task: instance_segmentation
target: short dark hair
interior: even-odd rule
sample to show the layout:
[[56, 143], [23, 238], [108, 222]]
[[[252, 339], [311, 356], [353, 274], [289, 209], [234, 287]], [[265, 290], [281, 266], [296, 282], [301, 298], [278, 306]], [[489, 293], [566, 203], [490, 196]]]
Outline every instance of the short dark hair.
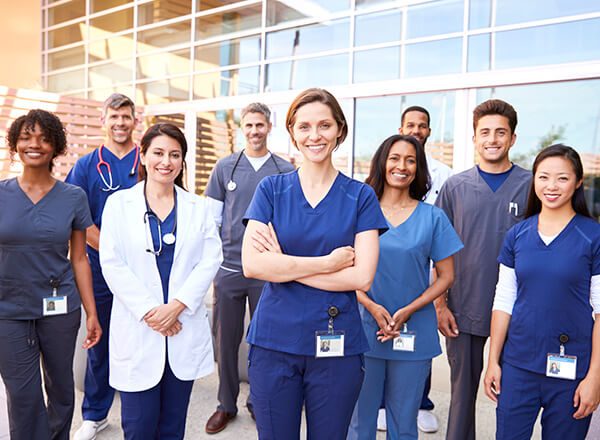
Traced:
[[[44, 136], [52, 146], [54, 151], [53, 155], [53, 159], [56, 157], [65, 153], [67, 149], [67, 142], [66, 133], [62, 123], [58, 117], [52, 113], [41, 109], [34, 109], [29, 111], [26, 115], [21, 116], [14, 121], [8, 129], [7, 138], [10, 153], [12, 157], [16, 153], [17, 143], [20, 135], [23, 130], [28, 131], [33, 131], [36, 124], [38, 124]], [[50, 161], [48, 170], [52, 171], [53, 167], [53, 161]]]
[[[174, 183], [185, 190], [184, 178], [186, 167], [185, 157], [187, 153], [187, 142], [185, 136], [180, 128], [171, 123], [158, 123], [148, 128], [141, 139], [140, 146], [140, 153], [145, 154], [148, 150], [154, 138], [163, 135], [171, 138], [178, 142], [182, 150], [183, 166], [181, 171], [175, 179]], [[144, 165], [140, 164], [138, 172], [138, 180], [141, 181], [146, 179], [147, 173]]]
[[307, 104], [315, 102], [319, 102], [329, 107], [334, 119], [339, 127], [340, 127], [341, 133], [338, 139], [338, 145], [344, 141], [348, 133], [348, 125], [346, 119], [339, 103], [335, 97], [327, 90], [319, 88], [309, 88], [300, 93], [291, 104], [286, 116], [286, 127], [293, 141], [293, 132], [292, 127], [295, 121], [296, 114], [299, 108]]
[[478, 122], [482, 117], [492, 115], [498, 115], [506, 117], [508, 120], [509, 126], [511, 130], [511, 134], [514, 134], [517, 126], [517, 113], [513, 106], [503, 100], [497, 99], [491, 99], [477, 105], [473, 112], [473, 130], [476, 132]]
[[376, 151], [371, 161], [370, 172], [364, 183], [369, 184], [374, 190], [378, 199], [381, 199], [384, 191], [386, 180], [386, 165], [390, 150], [395, 143], [403, 141], [411, 144], [415, 148], [417, 165], [416, 175], [409, 187], [409, 191], [410, 197], [416, 200], [422, 201], [431, 187], [431, 181], [424, 149], [420, 142], [415, 138], [411, 136], [397, 134], [389, 137], [383, 141]]
[[[582, 181], [584, 172], [582, 163], [579, 155], [576, 150], [569, 146], [562, 144], [554, 144], [542, 150], [535, 158], [532, 171], [533, 176], [530, 187], [526, 212], [524, 217], [528, 218], [541, 212], [541, 202], [535, 192], [535, 174], [540, 163], [544, 160], [550, 157], [561, 157], [569, 161], [573, 167], [577, 181]], [[572, 206], [575, 212], [581, 215], [592, 218], [587, 206], [584, 193], [583, 182], [575, 191], [571, 200]]]
[[249, 113], [261, 113], [266, 119], [268, 123], [270, 121], [271, 111], [267, 105], [259, 102], [255, 102], [248, 105], [242, 109], [241, 114], [241, 120]]
[[428, 110], [423, 107], [419, 106], [410, 106], [404, 110], [401, 116], [401, 126], [403, 126], [404, 121], [405, 117], [408, 112], [416, 111], [417, 112], [424, 113], [427, 117], [427, 122], [428, 128], [430, 125], [430, 115], [428, 111]]
[[135, 120], [135, 104], [130, 98], [125, 95], [118, 93], [113, 93], [104, 101], [102, 109], [102, 117], [105, 116], [108, 108], [115, 110], [125, 107], [131, 107], [132, 116]]

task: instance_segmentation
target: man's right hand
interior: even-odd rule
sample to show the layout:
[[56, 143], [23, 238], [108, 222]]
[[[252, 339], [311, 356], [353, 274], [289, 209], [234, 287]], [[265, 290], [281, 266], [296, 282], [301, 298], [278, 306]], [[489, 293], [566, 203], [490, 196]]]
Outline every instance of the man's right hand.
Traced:
[[440, 304], [441, 300], [440, 302], [436, 302], [435, 306], [437, 315], [438, 325], [439, 330], [445, 337], [450, 338], [454, 338], [458, 337], [459, 333], [458, 324], [457, 326], [456, 320], [453, 314], [445, 303]]

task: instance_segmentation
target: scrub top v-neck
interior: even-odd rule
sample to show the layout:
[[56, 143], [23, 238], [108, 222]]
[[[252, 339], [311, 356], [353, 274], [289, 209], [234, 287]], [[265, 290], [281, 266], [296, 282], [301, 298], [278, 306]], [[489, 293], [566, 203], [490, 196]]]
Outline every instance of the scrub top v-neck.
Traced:
[[[387, 231], [387, 225], [373, 190], [368, 186], [339, 173], [330, 190], [314, 209], [305, 199], [296, 170], [290, 173], [267, 177], [261, 181], [245, 216], [245, 220], [256, 220], [265, 224], [272, 222], [284, 254], [298, 256], [323, 256], [342, 246], [354, 246], [355, 234], [369, 230]], [[345, 355], [364, 353], [369, 347], [362, 328], [355, 292], [331, 292], [313, 288], [294, 281], [283, 283], [266, 283], [258, 305], [252, 320], [248, 336], [249, 343], [269, 349], [300, 355], [315, 355], [315, 332], [327, 330], [329, 307], [336, 306], [340, 313], [334, 320], [334, 328], [345, 332]]]
[[68, 313], [80, 307], [80, 300], [68, 255], [70, 238], [73, 230], [84, 230], [91, 225], [92, 221], [85, 193], [81, 189], [58, 180], [47, 194], [35, 204], [19, 186], [17, 178], [0, 181], [0, 203], [9, 209], [0, 209], [0, 319], [36, 319], [42, 316], [42, 300], [51, 294], [50, 278], [59, 279], [58, 295], [67, 296]]
[[[171, 233], [176, 237], [177, 233], [176, 228], [176, 203], [174, 207], [164, 220], [161, 221], [158, 217], [152, 216], [149, 220], [149, 227], [151, 232], [152, 238], [153, 249], [158, 250], [161, 246], [162, 240], [162, 250], [160, 254], [156, 256], [156, 262], [160, 277], [162, 286], [164, 303], [168, 303], [169, 291], [169, 281], [173, 263], [176, 241], [170, 244], [166, 243], [163, 238], [166, 234]], [[161, 237], [159, 237], [158, 229], [156, 221], [160, 222]]]

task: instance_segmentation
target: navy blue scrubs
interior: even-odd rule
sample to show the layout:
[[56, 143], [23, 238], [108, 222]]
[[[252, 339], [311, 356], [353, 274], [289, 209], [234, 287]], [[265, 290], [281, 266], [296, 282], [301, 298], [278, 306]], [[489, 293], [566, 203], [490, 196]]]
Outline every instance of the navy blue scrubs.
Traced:
[[[363, 331], [355, 292], [330, 292], [306, 286], [297, 282], [277, 283], [266, 282], [265, 286], [250, 326], [248, 341], [252, 346], [249, 356], [249, 373], [252, 399], [260, 439], [299, 439], [300, 417], [303, 403], [305, 403], [309, 438], [344, 439], [363, 378], [363, 353], [370, 349]], [[313, 208], [304, 197], [297, 171], [265, 178], [259, 185], [245, 217], [266, 224], [270, 222], [274, 225], [283, 252], [288, 255], [312, 257], [326, 255], [340, 246], [353, 246], [356, 234], [369, 230], [387, 230], [387, 225], [373, 190], [368, 186], [339, 173], [326, 196]], [[328, 358], [315, 358], [316, 345], [315, 332], [328, 330], [328, 310], [331, 306], [336, 306], [340, 313], [334, 320], [334, 329], [345, 332], [344, 357]]]

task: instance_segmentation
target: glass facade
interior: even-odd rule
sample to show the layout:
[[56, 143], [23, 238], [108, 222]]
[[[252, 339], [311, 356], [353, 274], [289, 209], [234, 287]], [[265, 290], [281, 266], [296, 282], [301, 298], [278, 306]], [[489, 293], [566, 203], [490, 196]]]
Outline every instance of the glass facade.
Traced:
[[[478, 102], [495, 95], [511, 102], [519, 112], [518, 140], [513, 151], [517, 160], [526, 165], [543, 137], [554, 137], [586, 153], [586, 174], [600, 175], [594, 164], [600, 151], [600, 18], [600, 4], [595, 0], [546, 1], [496, 0], [253, 0], [237, 1], [215, 0], [43, 0], [43, 77], [47, 90], [101, 100], [114, 90], [130, 94], [154, 116], [186, 112], [196, 116], [228, 127], [239, 118], [239, 110], [250, 100], [263, 100], [274, 108], [273, 149], [294, 156], [283, 122], [291, 95], [302, 89], [315, 86], [331, 88], [344, 104], [351, 134], [336, 156], [336, 163], [360, 179], [367, 174], [371, 155], [384, 138], [398, 131], [401, 111], [409, 105], [421, 105], [430, 110], [432, 133], [427, 145], [431, 154], [459, 171], [472, 165], [476, 159], [471, 143], [471, 111]], [[230, 144], [240, 147], [239, 134]]]

